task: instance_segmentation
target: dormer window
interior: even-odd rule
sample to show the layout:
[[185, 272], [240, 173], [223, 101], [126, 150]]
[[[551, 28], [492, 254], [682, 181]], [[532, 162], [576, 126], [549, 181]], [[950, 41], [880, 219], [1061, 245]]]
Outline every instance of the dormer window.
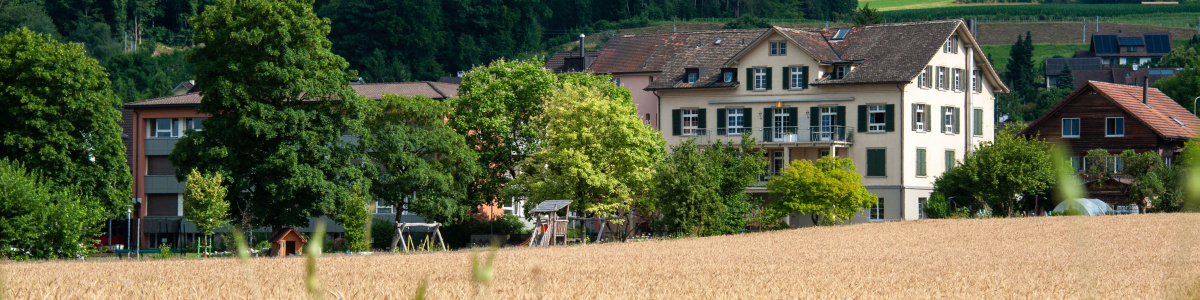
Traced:
[[770, 56], [785, 56], [787, 47], [786, 48], [787, 43], [783, 41], [771, 41], [770, 44]]
[[850, 71], [850, 66], [848, 65], [835, 65], [833, 68], [831, 75], [831, 79], [836, 79], [834, 80], [842, 79], [844, 78], [846, 74]]
[[686, 70], [685, 79], [684, 83], [690, 83], [688, 84], [694, 83], [698, 80], [699, 70], [698, 68], [688, 68], [684, 70]]
[[729, 83], [733, 82], [736, 77], [736, 69], [734, 68], [723, 68], [722, 71], [722, 82]]

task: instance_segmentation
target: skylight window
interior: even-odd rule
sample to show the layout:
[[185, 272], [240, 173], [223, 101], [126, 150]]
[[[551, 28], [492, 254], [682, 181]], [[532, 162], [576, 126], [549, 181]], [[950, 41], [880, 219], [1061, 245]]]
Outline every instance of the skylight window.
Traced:
[[1171, 116], [1173, 117], [1169, 117], [1170, 119], [1179, 125], [1183, 127], [1186, 127], [1186, 125], [1180, 121], [1180, 120], [1175, 117]]
[[838, 30], [838, 31], [833, 38], [833, 40], [840, 40], [844, 39], [847, 34], [848, 34], [849, 28], [843, 28]]

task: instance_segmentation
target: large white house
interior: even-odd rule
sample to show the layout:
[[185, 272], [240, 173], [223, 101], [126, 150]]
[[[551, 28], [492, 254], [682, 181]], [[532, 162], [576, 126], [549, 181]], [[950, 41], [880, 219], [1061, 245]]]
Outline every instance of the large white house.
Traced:
[[[880, 204], [857, 217], [853, 222], [919, 219], [921, 206], [932, 192], [933, 180], [981, 142], [994, 139], [994, 94], [1008, 92], [962, 20], [952, 20], [822, 29], [794, 29], [777, 27], [760, 30], [726, 30], [687, 34], [673, 40], [660, 75], [644, 89], [657, 95], [661, 130], [669, 145], [693, 138], [702, 144], [720, 140], [740, 140], [742, 133], [750, 132], [770, 159], [769, 175], [778, 173], [789, 161], [831, 155], [853, 159], [868, 190], [880, 198]], [[799, 216], [790, 219], [791, 226], [810, 226], [810, 218]], [[749, 193], [768, 198], [766, 189], [760, 185], [747, 188]]]

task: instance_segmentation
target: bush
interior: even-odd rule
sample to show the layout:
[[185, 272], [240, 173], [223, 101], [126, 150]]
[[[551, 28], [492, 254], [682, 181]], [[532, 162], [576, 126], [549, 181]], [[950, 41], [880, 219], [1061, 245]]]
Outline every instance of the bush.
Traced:
[[[471, 218], [461, 223], [443, 226], [441, 233], [442, 233], [448, 248], [462, 248], [467, 246], [470, 242], [470, 236], [473, 234], [483, 234], [504, 235], [519, 234], [527, 232], [521, 220], [515, 216], [511, 215], [505, 215], [504, 217], [491, 221], [481, 221]], [[414, 236], [414, 242], [418, 238]]]
[[372, 223], [371, 230], [371, 247], [374, 249], [385, 249], [390, 246], [391, 241], [395, 235], [395, 227], [394, 222], [382, 220], [376, 220]]
[[43, 178], [39, 172], [28, 170], [22, 163], [0, 158], [0, 258], [20, 260], [29, 259], [80, 258], [92, 251], [93, 242], [92, 237], [101, 235], [100, 229], [104, 220], [104, 211], [95, 203], [100, 202], [83, 196], [75, 188], [58, 186]]
[[1078, 216], [1083, 214], [1079, 211], [1080, 210], [1075, 209], [1067, 209], [1062, 212], [1062, 215], [1069, 216]]
[[950, 208], [950, 202], [945, 196], [940, 193], [933, 193], [928, 199], [924, 208], [925, 217], [933, 219], [942, 219], [947, 218], [951, 215]]
[[173, 254], [171, 252], [171, 245], [167, 243], [160, 243], [158, 249], [159, 249], [158, 258], [163, 259], [168, 259], [173, 257]]
[[742, 15], [742, 16], [729, 22], [724, 25], [723, 29], [742, 29], [765, 28], [769, 28], [772, 26], [767, 22], [749, 15]]

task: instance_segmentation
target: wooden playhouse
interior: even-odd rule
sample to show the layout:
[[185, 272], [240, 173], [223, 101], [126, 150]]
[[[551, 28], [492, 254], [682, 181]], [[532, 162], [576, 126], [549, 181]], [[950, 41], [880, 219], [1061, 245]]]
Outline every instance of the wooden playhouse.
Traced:
[[307, 240], [297, 232], [294, 228], [288, 227], [275, 234], [270, 240], [271, 248], [270, 254], [273, 256], [278, 256], [301, 255]]

